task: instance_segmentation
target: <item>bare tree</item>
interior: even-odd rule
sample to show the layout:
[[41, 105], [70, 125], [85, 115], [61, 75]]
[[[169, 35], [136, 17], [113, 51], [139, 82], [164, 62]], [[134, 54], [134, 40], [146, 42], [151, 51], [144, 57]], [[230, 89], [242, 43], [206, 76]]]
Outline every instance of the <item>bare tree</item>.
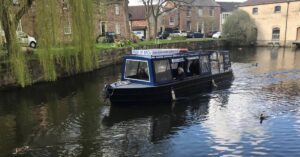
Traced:
[[190, 4], [194, 2], [194, 0], [142, 0], [143, 3], [145, 7], [145, 11], [146, 17], [148, 24], [148, 32], [150, 35], [152, 27], [151, 22], [151, 18], [153, 18], [154, 25], [154, 37], [157, 32], [158, 27], [158, 23], [159, 17], [168, 12], [172, 11], [176, 9], [182, 9], [184, 5]]
[[24, 14], [26, 14], [32, 5], [34, 1], [35, 0], [0, 0], [0, 20], [5, 37], [6, 41], [6, 46], [9, 54], [14, 52], [14, 48], [15, 50], [13, 42], [17, 40], [16, 37], [16, 33], [17, 27], [21, 18], [22, 18]]
[[147, 39], [151, 39], [152, 38], [151, 31], [152, 26], [151, 25], [151, 21], [150, 19], [152, 14], [151, 11], [152, 11], [151, 7], [153, 4], [153, 0], [142, 0], [142, 2], [145, 8], [145, 17], [147, 21], [147, 36], [146, 34]]

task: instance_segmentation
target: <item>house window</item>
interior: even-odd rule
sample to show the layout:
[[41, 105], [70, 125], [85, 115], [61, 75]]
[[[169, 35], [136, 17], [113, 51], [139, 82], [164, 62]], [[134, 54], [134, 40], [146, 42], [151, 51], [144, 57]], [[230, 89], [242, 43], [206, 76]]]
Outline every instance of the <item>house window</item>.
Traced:
[[199, 7], [198, 11], [198, 15], [201, 16], [203, 15], [203, 11], [202, 7]]
[[279, 40], [280, 36], [280, 28], [276, 27], [277, 28], [273, 28], [272, 33], [272, 40]]
[[252, 10], [252, 14], [255, 14], [253, 15], [258, 14], [258, 8], [253, 8]]
[[214, 16], [214, 8], [212, 6], [209, 10], [209, 14], [210, 16]]
[[100, 30], [100, 33], [101, 35], [105, 35], [105, 32], [107, 32], [107, 26], [106, 22], [100, 21], [100, 28], [99, 26]]
[[187, 21], [187, 31], [190, 31], [191, 29], [191, 21]]
[[115, 25], [115, 32], [116, 34], [120, 34], [120, 25], [121, 24], [117, 23]]
[[115, 15], [119, 15], [120, 13], [120, 9], [119, 4], [115, 4]]
[[281, 6], [275, 6], [274, 11], [274, 13], [280, 13], [281, 11]]
[[64, 34], [67, 35], [72, 33], [72, 31], [70, 19], [68, 16], [64, 22]]
[[187, 16], [190, 17], [192, 13], [192, 8], [193, 7], [189, 6], [187, 8]]
[[174, 25], [175, 21], [174, 17], [171, 16], [169, 19], [169, 25]]

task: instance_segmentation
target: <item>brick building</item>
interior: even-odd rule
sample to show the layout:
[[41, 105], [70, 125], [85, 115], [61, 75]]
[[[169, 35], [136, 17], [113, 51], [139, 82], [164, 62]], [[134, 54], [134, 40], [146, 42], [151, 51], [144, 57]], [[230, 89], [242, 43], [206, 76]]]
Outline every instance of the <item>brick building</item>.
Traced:
[[[146, 18], [146, 14], [145, 7], [144, 5], [140, 5], [138, 6], [130, 6], [129, 9], [129, 17], [131, 29], [131, 31], [135, 32], [140, 31], [138, 32], [143, 32], [144, 36], [144, 37], [148, 39], [150, 34], [151, 34], [152, 37], [156, 36], [157, 33], [161, 31], [162, 31], [162, 24], [161, 24], [163, 20], [162, 17], [164, 16], [160, 16], [158, 17], [157, 26], [157, 32], [154, 32], [155, 23], [154, 22], [154, 18], [152, 14], [149, 16], [150, 26]], [[149, 32], [149, 27], [151, 27], [151, 32]]]
[[140, 32], [142, 32], [144, 37], [145, 39], [147, 33], [146, 33], [148, 25], [148, 23], [146, 19], [145, 11], [145, 7], [142, 5], [138, 6], [130, 6], [129, 9], [129, 16], [131, 31]]
[[[164, 17], [163, 26], [164, 26], [166, 30], [167, 28], [178, 29], [182, 31], [204, 32], [207, 33], [211, 31], [217, 31], [219, 30], [220, 22], [220, 11], [221, 13], [220, 5], [218, 4], [213, 0], [184, 0], [184, 2], [181, 2], [178, 6], [177, 4], [177, 8], [165, 14]], [[173, 5], [168, 5], [171, 6]]]
[[[126, 8], [128, 8], [128, 0], [103, 0], [103, 1], [95, 3], [95, 8], [94, 10], [95, 14], [94, 19], [95, 25], [95, 37], [103, 34], [106, 32], [114, 32], [119, 35], [123, 37], [129, 37], [129, 31], [128, 14]], [[71, 12], [69, 7], [68, 0], [58, 0], [59, 2], [58, 10], [60, 15], [59, 22], [59, 29], [60, 27], [59, 33], [61, 34], [61, 38], [70, 40], [72, 35], [72, 25]], [[30, 35], [38, 38], [36, 30], [37, 21], [36, 12], [36, 3], [34, 3], [31, 9], [22, 17], [21, 22], [22, 30]]]
[[256, 26], [257, 32], [257, 44], [262, 46], [269, 45], [290, 46], [294, 43], [300, 43], [300, 19], [299, 21], [300, 14], [300, 0], [248, 0], [240, 5], [239, 9], [246, 11], [254, 21]]

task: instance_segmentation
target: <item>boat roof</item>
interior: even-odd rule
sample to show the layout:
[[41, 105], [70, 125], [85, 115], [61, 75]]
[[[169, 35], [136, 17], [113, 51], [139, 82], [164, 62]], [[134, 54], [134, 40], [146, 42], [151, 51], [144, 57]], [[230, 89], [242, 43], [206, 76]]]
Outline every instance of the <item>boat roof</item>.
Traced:
[[216, 51], [208, 50], [189, 51], [186, 49], [146, 49], [142, 50], [132, 50], [132, 52], [131, 54], [126, 56], [127, 57], [131, 58], [131, 57], [143, 59], [158, 59], [173, 58], [190, 57], [202, 55], [208, 55]]

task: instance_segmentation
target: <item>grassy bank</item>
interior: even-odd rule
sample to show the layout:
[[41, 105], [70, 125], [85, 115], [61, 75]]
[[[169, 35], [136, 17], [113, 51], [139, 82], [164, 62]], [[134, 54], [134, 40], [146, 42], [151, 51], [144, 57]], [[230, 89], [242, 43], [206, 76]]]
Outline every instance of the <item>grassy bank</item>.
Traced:
[[20, 64], [19, 69], [26, 69], [26, 77], [18, 77], [18, 73], [22, 74], [22, 70], [19, 70], [12, 74], [11, 63], [16, 61], [9, 59], [8, 54], [4, 51], [0, 52], [0, 86], [16, 86], [20, 85], [23, 87], [37, 82], [46, 81], [55, 81], [57, 78], [69, 76], [85, 72], [92, 71], [99, 68], [113, 64], [121, 60], [122, 56], [128, 53], [132, 49], [162, 48], [187, 48], [194, 50], [204, 48], [210, 48], [220, 46], [219, 43], [224, 43], [218, 40], [208, 39], [188, 39], [186, 40], [154, 40], [144, 41], [137, 43], [128, 43], [124, 45], [114, 44], [116, 43], [95, 44], [92, 49], [92, 54], [86, 57], [82, 54], [80, 49], [74, 46], [66, 45], [55, 47], [50, 47], [50, 49], [46, 51], [41, 48], [33, 49], [27, 48], [23, 48], [25, 59], [24, 64]]
[[168, 44], [184, 42], [197, 41], [207, 41], [216, 40], [214, 39], [208, 38], [202, 39], [204, 38], [191, 38], [193, 39], [179, 40], [147, 40], [136, 43], [129, 44], [122, 47], [118, 47], [115, 43], [104, 43], [96, 44], [96, 48], [100, 50], [103, 49], [107, 49], [124, 48], [137, 48], [145, 46], [151, 46], [161, 44]]

